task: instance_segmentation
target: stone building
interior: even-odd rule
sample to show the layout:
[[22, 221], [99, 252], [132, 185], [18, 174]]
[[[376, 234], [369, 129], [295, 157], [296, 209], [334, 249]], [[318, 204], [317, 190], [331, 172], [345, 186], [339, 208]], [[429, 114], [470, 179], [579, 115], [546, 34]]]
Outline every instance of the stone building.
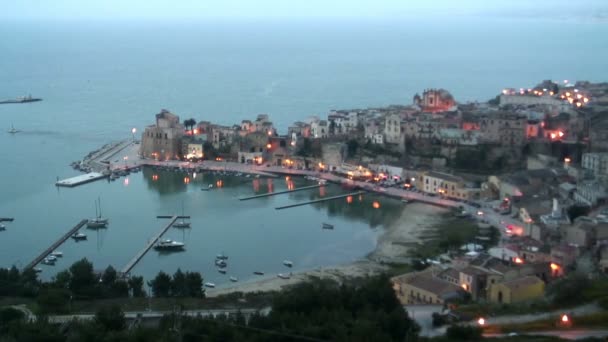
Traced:
[[160, 160], [177, 160], [181, 158], [182, 150], [182, 138], [184, 135], [184, 127], [180, 122], [179, 116], [173, 114], [164, 108], [159, 114], [156, 114], [156, 124], [146, 127], [142, 135], [140, 153], [144, 158], [150, 158]]
[[527, 276], [490, 285], [489, 290], [488, 300], [493, 303], [508, 304], [532, 300], [542, 298], [544, 295], [545, 284], [542, 280], [535, 276]]
[[387, 114], [384, 118], [384, 142], [391, 144], [397, 144], [400, 142], [401, 130], [401, 119], [400, 115], [396, 114]]
[[480, 131], [482, 139], [487, 142], [498, 143], [504, 146], [523, 146], [527, 141], [527, 123], [528, 121], [526, 116], [507, 112], [499, 112], [497, 113], [488, 113], [483, 115], [480, 120]]
[[446, 111], [453, 110], [456, 104], [456, 103], [453, 97], [447, 90], [443, 89], [428, 89], [423, 92], [422, 98], [418, 93], [414, 97], [413, 103], [421, 108], [422, 111], [435, 113], [436, 112], [442, 112]]

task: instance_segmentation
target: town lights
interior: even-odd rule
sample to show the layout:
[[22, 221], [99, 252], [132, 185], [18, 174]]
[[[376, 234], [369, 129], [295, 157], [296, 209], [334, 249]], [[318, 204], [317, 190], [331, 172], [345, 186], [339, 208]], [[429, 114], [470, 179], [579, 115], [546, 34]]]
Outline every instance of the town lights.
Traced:
[[482, 317], [480, 317], [477, 321], [478, 325], [480, 326], [484, 326], [485, 324], [486, 323], [484, 318]]
[[565, 158], [564, 159], [565, 164], [566, 163], [570, 163], [571, 162], [571, 158], [567, 157]]
[[570, 320], [568, 316], [569, 315], [563, 314], [561, 317], [562, 324], [563, 323], [568, 323]]
[[560, 138], [564, 136], [566, 134], [562, 131], [558, 131], [558, 133], [557, 133]]
[[294, 140], [292, 140], [290, 144], [292, 145], [290, 146], [296, 146], [296, 141]]
[[554, 263], [552, 263], [551, 262], [550, 267], [552, 271], [556, 271], [559, 270], [560, 266]]
[[266, 145], [267, 149], [271, 149], [272, 145], [273, 144], [269, 143]]
[[372, 205], [374, 209], [379, 209], [380, 207], [380, 203], [378, 201], [374, 201]]
[[517, 257], [514, 258], [514, 263], [519, 264], [523, 264], [523, 260], [521, 258]]
[[271, 136], [272, 135], [272, 131], [270, 130], [267, 132], [268, 136]]

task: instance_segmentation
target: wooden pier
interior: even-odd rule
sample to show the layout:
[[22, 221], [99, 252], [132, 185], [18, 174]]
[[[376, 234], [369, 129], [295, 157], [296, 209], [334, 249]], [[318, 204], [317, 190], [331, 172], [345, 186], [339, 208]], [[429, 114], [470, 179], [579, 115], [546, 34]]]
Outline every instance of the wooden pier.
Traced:
[[318, 184], [314, 185], [297, 188], [292, 190], [287, 190], [276, 192], [272, 192], [248, 197], [240, 198], [239, 200], [243, 201], [253, 199], [267, 197], [288, 193], [299, 191], [307, 190], [317, 188], [318, 188], [325, 185], [323, 184]]
[[280, 210], [294, 207], [306, 205], [316, 203], [328, 201], [344, 198], [350, 196], [354, 196], [361, 195], [365, 193], [364, 191], [360, 191], [356, 192], [340, 195], [324, 198], [322, 198], [315, 200], [304, 202], [288, 205], [274, 208], [277, 210]]
[[0, 217], [0, 222], [10, 222], [14, 221], [14, 218], [2, 217]]
[[26, 270], [35, 267], [39, 263], [64, 242], [80, 229], [87, 224], [88, 220], [84, 219], [81, 221], [62, 236], [54, 243], [50, 247], [45, 250], [37, 257], [24, 268]]
[[170, 221], [167, 225], [163, 227], [163, 229], [150, 239], [146, 245], [139, 253], [135, 255], [135, 257], [128, 262], [126, 266], [122, 269], [121, 274], [124, 276], [128, 274], [132, 269], [154, 245], [162, 236], [168, 229], [172, 227], [172, 226], [179, 217], [180, 216], [172, 216]]

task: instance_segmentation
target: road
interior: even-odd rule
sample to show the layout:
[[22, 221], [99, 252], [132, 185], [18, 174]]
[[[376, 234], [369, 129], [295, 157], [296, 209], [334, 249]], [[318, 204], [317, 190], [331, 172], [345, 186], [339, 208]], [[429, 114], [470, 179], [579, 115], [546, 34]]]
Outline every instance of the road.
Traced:
[[[518, 333], [515, 336], [520, 336], [524, 335], [529, 336], [551, 336], [569, 340], [579, 340], [589, 338], [601, 338], [608, 337], [608, 330], [604, 329], [600, 330], [586, 329], [577, 329], [575, 330], [558, 330], [544, 331], [532, 332]], [[511, 335], [507, 334], [484, 334], [484, 337], [503, 337], [514, 336], [511, 332]]]

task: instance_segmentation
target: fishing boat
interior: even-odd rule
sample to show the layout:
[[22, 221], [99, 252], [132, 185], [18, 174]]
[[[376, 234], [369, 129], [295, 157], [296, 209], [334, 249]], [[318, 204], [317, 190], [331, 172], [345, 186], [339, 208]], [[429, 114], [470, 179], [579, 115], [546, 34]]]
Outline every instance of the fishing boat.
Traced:
[[225, 268], [218, 268], [218, 272], [222, 274], [226, 274], [226, 272], [227, 272]]
[[238, 282], [238, 278], [233, 276], [232, 276], [229, 278], [231, 282]]
[[222, 252], [221, 254], [216, 255], [216, 259], [221, 260], [227, 260], [228, 258], [229, 257]]
[[285, 274], [279, 273], [278, 276], [279, 278], [284, 279], [290, 279], [291, 276], [289, 274]]
[[325, 229], [334, 229], [334, 225], [327, 223], [322, 223], [322, 228]]
[[191, 227], [190, 222], [185, 221], [183, 217], [185, 216], [184, 213], [184, 204], [182, 200], [182, 218], [177, 222], [173, 224], [173, 227], [178, 228], [189, 228]]
[[63, 253], [60, 251], [54, 251], [49, 255], [56, 257], [63, 257]]
[[293, 266], [293, 262], [289, 260], [284, 260], [283, 262], [283, 266], [284, 265], [291, 268]]
[[41, 263], [45, 265], [47, 265], [54, 266], [55, 264], [55, 260], [51, 260], [51, 259], [46, 258], [44, 259], [43, 259]]
[[215, 284], [210, 282], [206, 282], [205, 284], [204, 282], [204, 286], [210, 288], [215, 288]]
[[227, 267], [227, 262], [224, 260], [216, 260], [215, 263], [215, 265], [221, 268], [223, 268]]
[[264, 272], [260, 271], [254, 271], [253, 273], [256, 275], [264, 275]]
[[88, 239], [86, 234], [77, 232], [72, 235], [71, 238], [77, 241], [84, 240]]
[[153, 247], [157, 250], [172, 251], [178, 250], [182, 250], [185, 246], [184, 243], [167, 239], [160, 241]]

